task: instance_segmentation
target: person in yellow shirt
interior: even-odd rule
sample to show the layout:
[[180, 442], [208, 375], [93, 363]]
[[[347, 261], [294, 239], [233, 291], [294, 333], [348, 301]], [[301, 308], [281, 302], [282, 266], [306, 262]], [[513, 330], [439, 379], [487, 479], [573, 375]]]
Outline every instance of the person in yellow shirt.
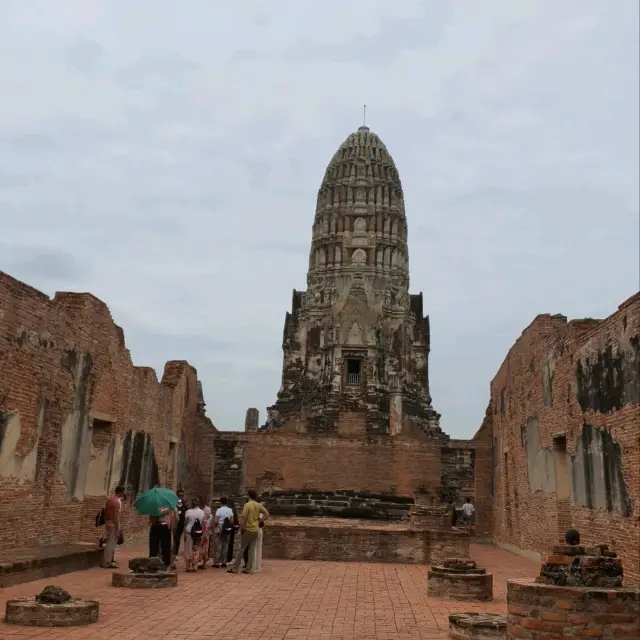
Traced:
[[263, 524], [269, 517], [269, 513], [265, 507], [261, 505], [258, 501], [257, 493], [253, 490], [249, 490], [248, 495], [249, 499], [244, 506], [240, 522], [241, 539], [237, 554], [234, 563], [227, 573], [238, 573], [245, 553], [245, 549], [248, 549], [248, 560], [243, 572], [248, 573], [252, 573], [254, 556], [253, 551], [257, 540], [260, 527], [260, 515], [262, 515]]

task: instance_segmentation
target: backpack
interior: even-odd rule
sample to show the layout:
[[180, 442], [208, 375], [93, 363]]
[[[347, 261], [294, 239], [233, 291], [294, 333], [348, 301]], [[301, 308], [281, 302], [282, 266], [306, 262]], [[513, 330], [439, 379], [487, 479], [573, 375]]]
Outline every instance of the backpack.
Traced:
[[234, 531], [234, 526], [229, 517], [227, 516], [222, 523], [221, 532], [223, 535], [227, 535]]
[[100, 510], [100, 512], [96, 515], [95, 522], [95, 526], [97, 527], [104, 526], [105, 524], [105, 510], [104, 508]]
[[195, 519], [191, 529], [191, 537], [194, 538], [198, 538], [202, 536], [203, 534], [203, 530], [202, 525], [200, 519]]

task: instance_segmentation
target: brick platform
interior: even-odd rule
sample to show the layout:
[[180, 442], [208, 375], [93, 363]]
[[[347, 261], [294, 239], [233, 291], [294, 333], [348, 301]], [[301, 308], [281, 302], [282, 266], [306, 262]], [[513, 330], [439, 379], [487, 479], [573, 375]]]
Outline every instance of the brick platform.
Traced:
[[0, 552], [0, 587], [7, 587], [35, 580], [49, 578], [69, 572], [73, 572], [99, 566], [104, 553], [93, 544], [74, 543], [63, 545], [56, 545]]
[[157, 589], [177, 586], [178, 582], [178, 576], [176, 571], [149, 573], [134, 573], [130, 572], [113, 572], [112, 577], [112, 586], [115, 587], [133, 589]]
[[574, 639], [591, 638], [602, 640], [640, 639], [640, 590], [636, 588], [625, 588], [611, 589], [591, 587], [572, 587], [541, 584], [527, 580], [508, 580], [508, 629], [507, 638], [514, 639], [546, 640], [550, 638]]
[[[82, 640], [109, 638], [128, 640], [206, 640], [394, 640], [446, 640], [449, 636], [449, 614], [465, 612], [492, 612], [506, 615], [506, 578], [527, 578], [536, 575], [540, 564], [489, 546], [471, 544], [471, 558], [494, 575], [494, 601], [487, 603], [465, 603], [428, 597], [425, 587], [427, 567], [421, 564], [322, 562], [263, 560], [262, 571], [252, 575], [231, 575], [222, 570], [209, 569], [185, 575], [183, 558], [178, 561], [179, 585], [176, 589], [124, 590], [111, 587], [111, 572], [98, 568], [60, 576], [55, 583], [69, 592], [100, 601], [100, 618], [97, 624], [73, 629], [47, 629], [11, 626], [0, 623], [0, 640]], [[0, 608], [4, 609], [6, 600], [32, 596], [47, 586], [48, 580], [0, 589]], [[145, 553], [146, 548], [119, 549], [116, 558], [125, 567], [128, 561]]]
[[493, 599], [493, 575], [478, 567], [474, 561], [468, 560], [448, 559], [443, 564], [434, 566], [429, 570], [427, 580], [429, 596], [444, 599], [449, 599], [465, 601], [489, 601]]
[[99, 614], [99, 602], [91, 600], [76, 599], [63, 604], [40, 604], [33, 598], [7, 600], [5, 612], [5, 623], [13, 625], [51, 627], [64, 627], [88, 625], [98, 622]]
[[263, 557], [267, 559], [312, 560], [358, 562], [382, 562], [432, 564], [452, 556], [468, 557], [470, 536], [462, 531], [444, 531], [416, 530], [405, 524], [396, 524], [348, 519], [322, 518], [294, 518], [278, 517], [269, 520], [268, 526], [264, 528]]
[[449, 619], [449, 634], [450, 640], [501, 640], [506, 638], [507, 622], [506, 616], [500, 614], [490, 613], [467, 612], [467, 613], [450, 614]]

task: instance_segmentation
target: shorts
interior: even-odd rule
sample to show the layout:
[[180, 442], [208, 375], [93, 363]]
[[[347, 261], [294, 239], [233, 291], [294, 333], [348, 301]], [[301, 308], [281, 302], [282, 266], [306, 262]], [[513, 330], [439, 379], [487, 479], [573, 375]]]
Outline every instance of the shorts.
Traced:
[[465, 525], [470, 525], [472, 521], [472, 517], [467, 515], [462, 514], [460, 518], [461, 523]]

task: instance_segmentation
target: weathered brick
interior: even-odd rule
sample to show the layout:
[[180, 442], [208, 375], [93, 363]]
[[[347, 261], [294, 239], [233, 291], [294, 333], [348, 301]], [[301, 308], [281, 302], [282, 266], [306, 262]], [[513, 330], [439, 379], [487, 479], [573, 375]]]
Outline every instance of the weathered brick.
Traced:
[[[96, 541], [101, 532], [94, 527], [95, 516], [104, 503], [105, 494], [123, 479], [133, 489], [141, 490], [154, 481], [173, 488], [181, 484], [194, 495], [211, 495], [214, 426], [204, 413], [204, 404], [195, 369], [183, 361], [167, 362], [161, 382], [151, 368], [134, 366], [121, 328], [114, 324], [106, 304], [90, 294], [57, 293], [53, 299], [0, 271], [0, 519], [4, 531], [0, 539], [0, 550], [81, 541]], [[148, 524], [125, 504], [123, 525], [127, 542], [146, 537]]]

